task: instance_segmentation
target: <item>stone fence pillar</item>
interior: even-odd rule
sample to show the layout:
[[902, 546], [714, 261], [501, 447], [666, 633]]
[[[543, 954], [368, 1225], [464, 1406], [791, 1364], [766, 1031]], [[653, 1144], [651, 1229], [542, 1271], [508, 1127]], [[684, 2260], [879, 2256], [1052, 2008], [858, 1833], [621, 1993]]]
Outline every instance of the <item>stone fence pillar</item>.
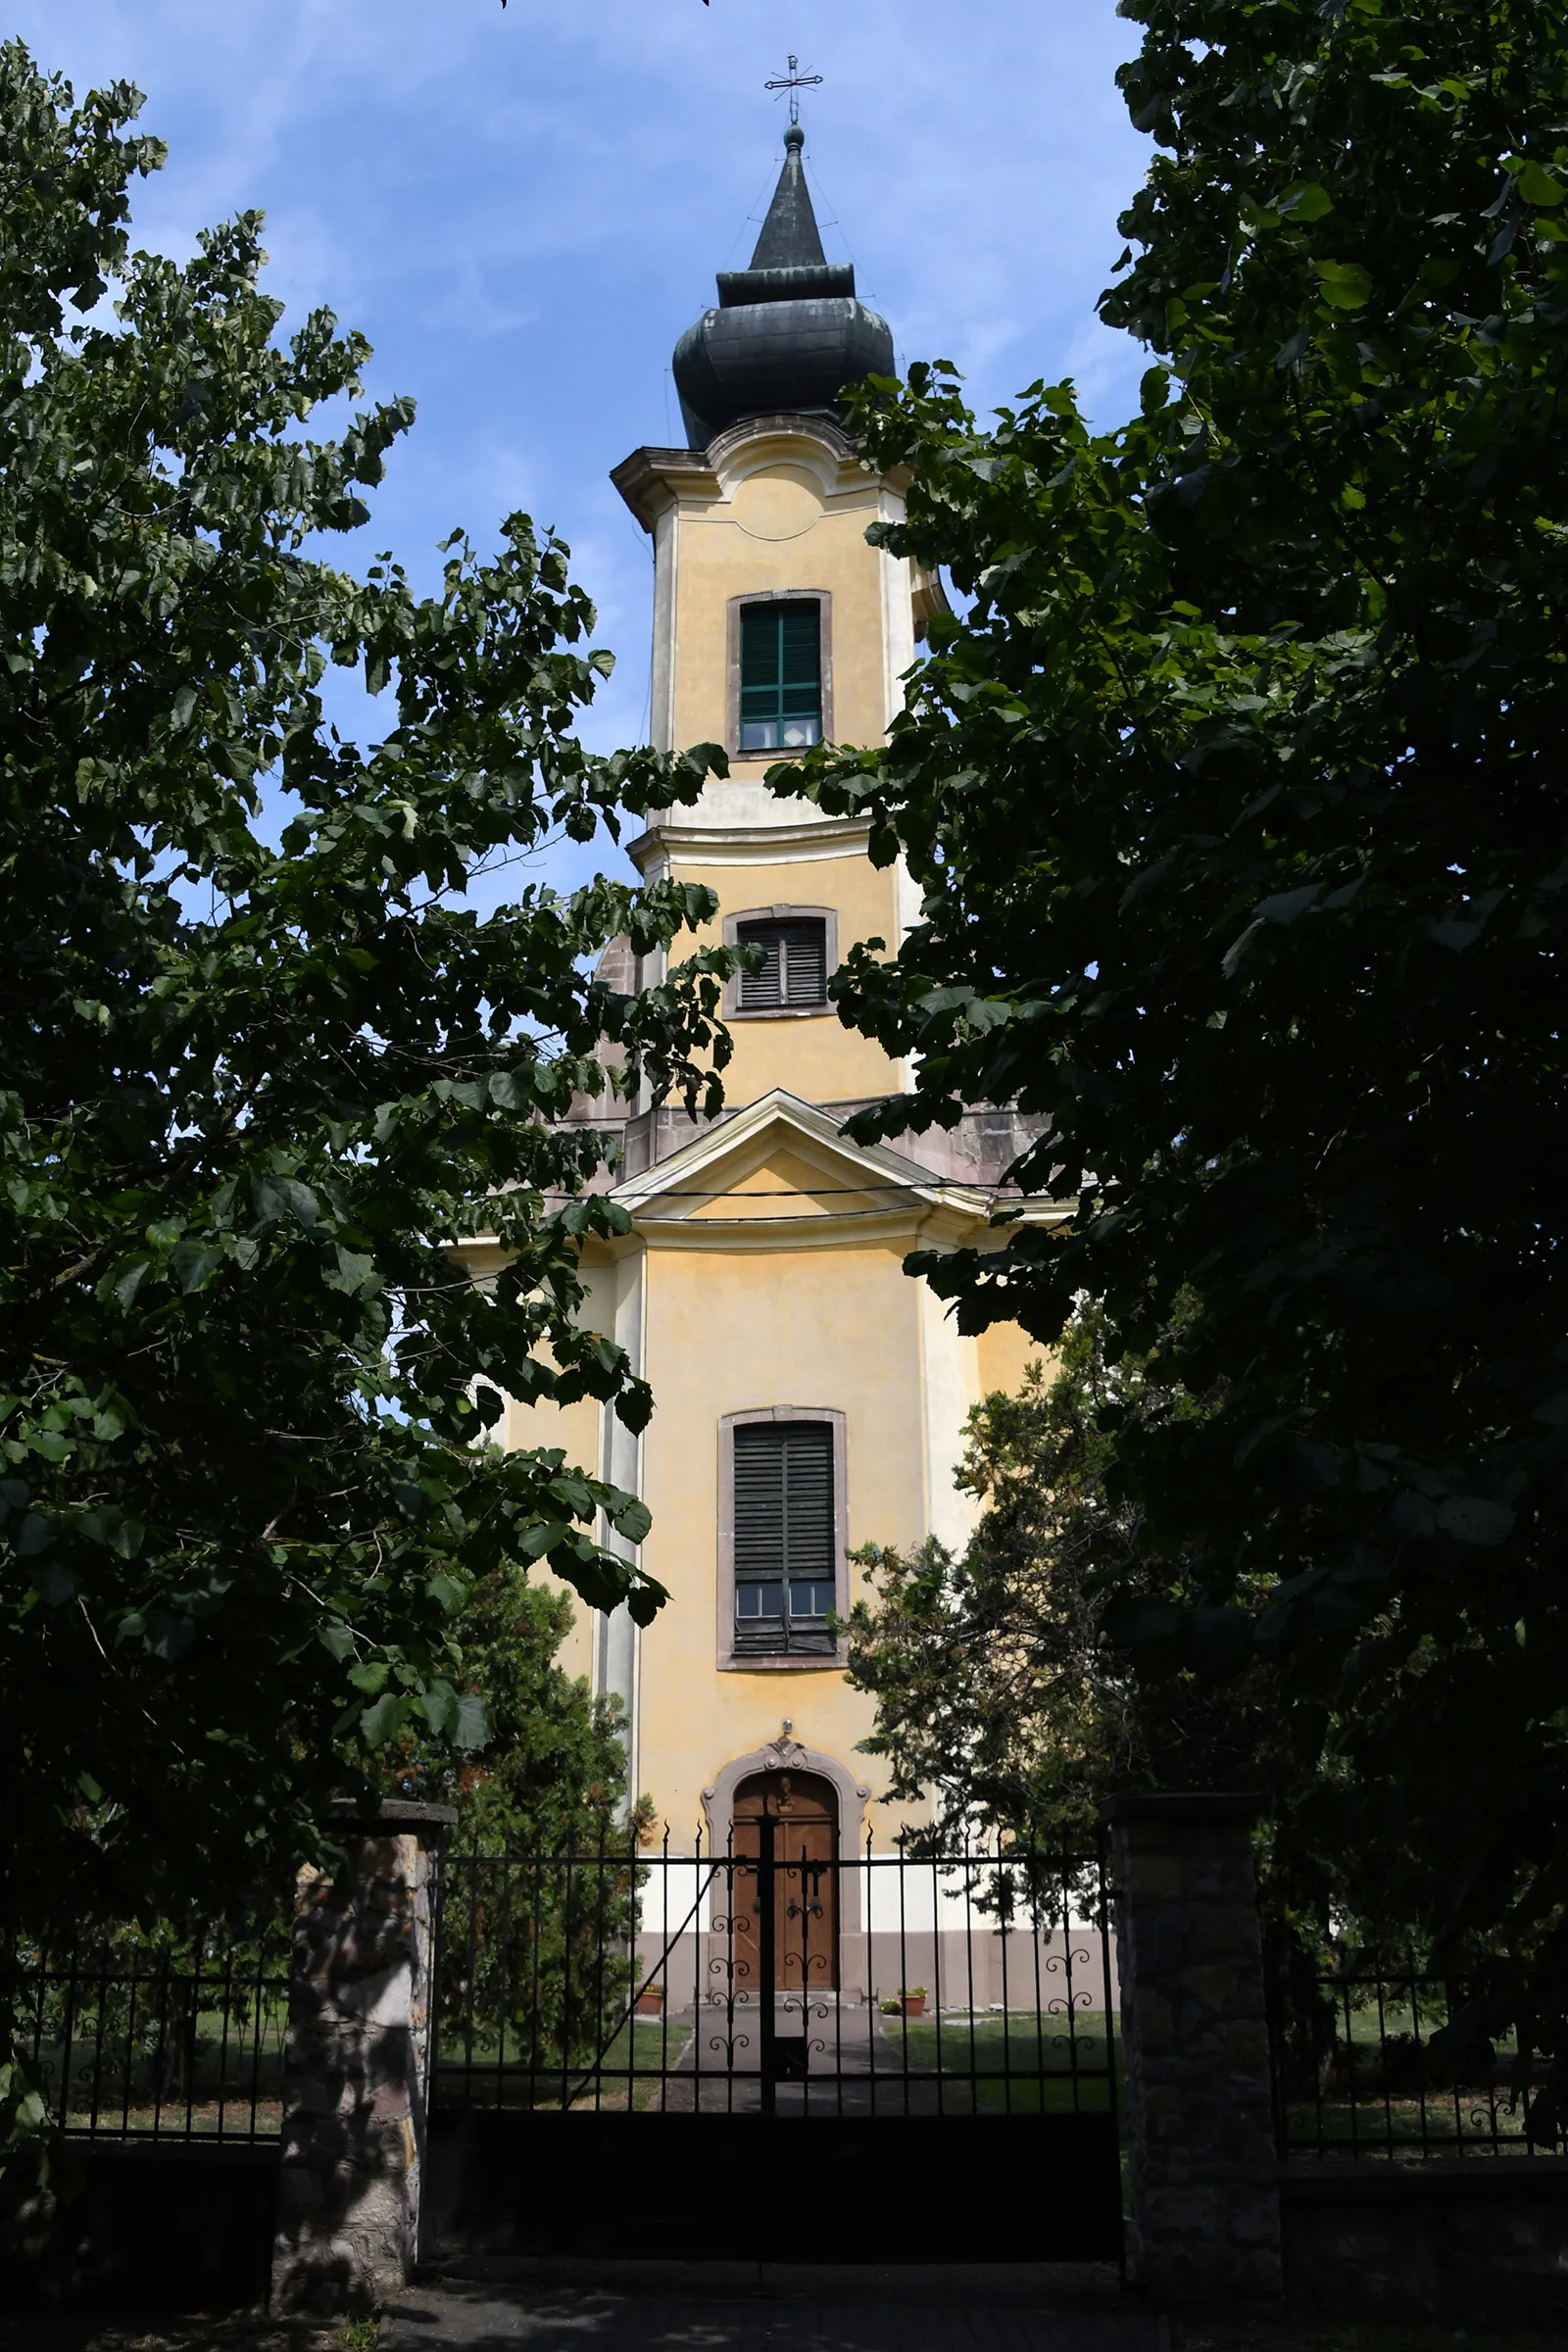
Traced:
[[333, 1806], [327, 1828], [344, 1858], [336, 1872], [302, 1871], [296, 1894], [290, 2009], [284, 2056], [282, 2142], [271, 2299], [273, 2312], [328, 2318], [369, 2312], [401, 2289], [416, 2257], [420, 2181], [426, 2132], [436, 1868], [445, 1832], [457, 1816], [445, 1807], [386, 1800], [374, 1812], [346, 1799]]
[[1193, 1793], [1122, 1797], [1106, 1805], [1116, 1913], [1126, 2107], [1131, 2156], [1131, 2258], [1144, 2290], [1158, 2303], [1189, 2306], [1277, 2303], [1282, 2293], [1280, 2211], [1260, 1934], [1250, 1838], [1257, 1806], [1246, 1796]]

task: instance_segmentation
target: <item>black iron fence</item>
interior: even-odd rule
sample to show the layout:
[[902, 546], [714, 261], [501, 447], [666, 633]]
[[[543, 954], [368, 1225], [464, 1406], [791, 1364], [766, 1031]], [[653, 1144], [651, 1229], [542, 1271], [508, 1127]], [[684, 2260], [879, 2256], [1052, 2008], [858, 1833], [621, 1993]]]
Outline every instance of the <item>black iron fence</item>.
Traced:
[[918, 1860], [898, 1849], [839, 1855], [819, 1831], [798, 1835], [786, 1820], [740, 1823], [725, 1849], [670, 1847], [445, 1859], [439, 1923], [432, 2105], [544, 2111], [942, 2115], [1114, 2115], [1116, 2064], [1111, 1942], [1102, 1858], [973, 1849]]
[[29, 1948], [21, 1953], [23, 1995], [19, 2006], [22, 2047], [45, 2084], [51, 2108], [68, 2134], [96, 2138], [254, 2142], [275, 2138], [281, 2130], [282, 2055], [289, 1992], [287, 1935], [281, 1927], [243, 1939], [201, 1930], [185, 1935], [116, 1931], [59, 1953]]
[[1410, 1956], [1397, 1960], [1346, 1949], [1321, 1966], [1276, 1955], [1270, 1970], [1278, 2141], [1285, 2157], [1413, 2159], [1553, 2152], [1531, 2136], [1531, 2101], [1546, 2078], [1548, 2060], [1520, 2045], [1517, 2034], [1471, 2032], [1471, 1987]]

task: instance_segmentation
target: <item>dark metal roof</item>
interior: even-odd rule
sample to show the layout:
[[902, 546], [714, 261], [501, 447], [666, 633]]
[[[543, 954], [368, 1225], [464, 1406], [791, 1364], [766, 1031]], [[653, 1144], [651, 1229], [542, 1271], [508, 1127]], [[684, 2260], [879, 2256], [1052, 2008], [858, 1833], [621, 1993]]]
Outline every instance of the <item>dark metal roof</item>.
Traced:
[[853, 265], [827, 265], [802, 163], [804, 132], [793, 122], [785, 132], [786, 159], [749, 269], [718, 274], [719, 308], [706, 312], [675, 347], [673, 370], [691, 447], [702, 448], [726, 425], [765, 413], [833, 413], [846, 386], [871, 373], [891, 374], [895, 366], [892, 333], [883, 319], [857, 300]]
[[785, 133], [786, 157], [770, 207], [752, 257], [752, 270], [825, 265], [825, 256], [802, 164], [805, 135], [799, 123], [792, 122]]
[[805, 265], [719, 272], [716, 281], [721, 308], [816, 296], [854, 296], [856, 275], [852, 265]]

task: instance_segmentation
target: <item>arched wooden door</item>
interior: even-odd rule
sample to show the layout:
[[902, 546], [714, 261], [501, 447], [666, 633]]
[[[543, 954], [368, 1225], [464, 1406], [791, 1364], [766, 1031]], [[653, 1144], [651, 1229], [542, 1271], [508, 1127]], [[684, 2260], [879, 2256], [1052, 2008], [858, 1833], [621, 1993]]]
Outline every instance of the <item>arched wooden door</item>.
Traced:
[[831, 1784], [816, 1774], [773, 1770], [748, 1777], [737, 1788], [733, 1810], [734, 1895], [732, 1904], [736, 1985], [761, 1985], [768, 1933], [761, 1906], [770, 1901], [774, 1991], [808, 1993], [838, 1988], [838, 1798]]

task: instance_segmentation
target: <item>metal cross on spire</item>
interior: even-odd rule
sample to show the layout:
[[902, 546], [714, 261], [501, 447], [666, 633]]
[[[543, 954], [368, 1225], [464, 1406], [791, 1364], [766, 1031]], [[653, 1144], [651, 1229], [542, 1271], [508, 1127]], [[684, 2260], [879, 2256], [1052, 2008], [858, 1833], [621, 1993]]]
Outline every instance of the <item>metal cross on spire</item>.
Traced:
[[789, 91], [790, 122], [794, 124], [799, 122], [799, 91], [804, 88], [820, 85], [824, 79], [820, 74], [800, 74], [798, 57], [792, 54], [788, 58], [788, 71], [785, 76], [771, 78], [763, 84], [767, 90], [779, 93]]

